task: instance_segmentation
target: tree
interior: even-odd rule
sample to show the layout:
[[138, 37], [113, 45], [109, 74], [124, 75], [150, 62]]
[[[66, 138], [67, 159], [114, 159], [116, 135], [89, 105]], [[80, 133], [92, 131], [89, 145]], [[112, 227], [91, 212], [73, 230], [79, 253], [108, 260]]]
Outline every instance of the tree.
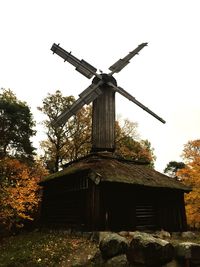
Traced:
[[45, 98], [43, 99], [43, 103], [42, 107], [37, 108], [44, 113], [48, 117], [43, 123], [46, 129], [47, 139], [41, 142], [41, 146], [44, 151], [44, 159], [50, 172], [55, 172], [59, 170], [59, 168], [63, 166], [63, 164], [71, 160], [77, 159], [77, 158], [86, 154], [90, 151], [90, 144], [91, 122], [90, 116], [91, 114], [91, 107], [82, 108], [79, 112], [65, 123], [59, 126], [56, 126], [52, 124], [64, 110], [72, 105], [75, 100], [73, 96], [64, 97], [58, 89], [54, 94], [50, 94]]
[[92, 123], [91, 118], [92, 114], [92, 110], [91, 106], [87, 106], [83, 108], [74, 116], [73, 124], [71, 130], [71, 136], [68, 140], [68, 141], [64, 147], [64, 151], [70, 151], [70, 154], [68, 154], [68, 160], [70, 161], [78, 159], [79, 157], [87, 155], [91, 150], [91, 131]]
[[177, 172], [177, 176], [180, 177], [183, 182], [188, 186], [192, 187], [192, 191], [185, 196], [186, 208], [187, 215], [188, 219], [188, 222], [190, 226], [196, 228], [200, 228], [200, 139], [196, 139], [198, 140], [189, 141], [186, 145], [185, 143], [182, 155], [185, 165], [185, 167], [178, 170]]
[[22, 227], [26, 220], [33, 220], [34, 216], [37, 211], [40, 200], [40, 189], [38, 183], [43, 176], [47, 175], [47, 171], [43, 168], [39, 162], [34, 163], [31, 167], [26, 164], [19, 161], [19, 160], [7, 157], [3, 157], [5, 158], [0, 159], [0, 228], [11, 230], [13, 228]]
[[0, 158], [10, 155], [19, 158], [23, 160], [33, 161], [34, 150], [35, 150], [31, 143], [30, 138], [35, 135], [35, 131], [32, 129], [35, 125], [30, 109], [25, 102], [18, 100], [14, 93], [10, 89], [6, 90], [7, 89], [1, 89], [0, 98]]
[[154, 150], [151, 146], [151, 143], [147, 140], [141, 140], [138, 136], [137, 127], [138, 127], [137, 123], [129, 121], [130, 120], [126, 119], [121, 127], [117, 121], [116, 123], [116, 153], [122, 156], [127, 159], [132, 160], [145, 162], [149, 164], [152, 168], [154, 166], [154, 162], [156, 158], [154, 154]]
[[179, 170], [185, 167], [185, 164], [182, 162], [170, 161], [167, 165], [165, 169], [164, 168], [164, 173], [168, 174], [170, 177], [175, 178], [178, 180], [180, 179], [178, 178], [177, 175], [178, 170]]

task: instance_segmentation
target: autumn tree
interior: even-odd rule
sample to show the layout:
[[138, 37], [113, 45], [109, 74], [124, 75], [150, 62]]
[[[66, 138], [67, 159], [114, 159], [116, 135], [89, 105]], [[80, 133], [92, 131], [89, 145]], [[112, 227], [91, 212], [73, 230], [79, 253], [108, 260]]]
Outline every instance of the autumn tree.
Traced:
[[151, 143], [147, 140], [141, 140], [139, 137], [138, 131], [137, 130], [138, 124], [134, 122], [132, 122], [127, 119], [120, 125], [118, 121], [116, 123], [116, 153], [122, 156], [127, 159], [132, 160], [145, 162], [149, 164], [152, 168], [154, 166], [154, 162], [156, 158], [154, 154], [154, 150], [151, 146]]
[[198, 140], [189, 141], [184, 147], [182, 155], [183, 159], [184, 159], [185, 167], [178, 170], [177, 172], [177, 176], [180, 177], [183, 182], [187, 185], [191, 187], [192, 187], [192, 191], [185, 196], [186, 208], [187, 215], [188, 219], [188, 222], [190, 226], [196, 228], [200, 228], [200, 139], [196, 139]]
[[71, 136], [68, 140], [68, 141], [64, 147], [65, 151], [70, 151], [70, 154], [68, 154], [68, 159], [69, 161], [78, 159], [79, 157], [87, 155], [91, 150], [91, 125], [92, 123], [91, 118], [92, 114], [92, 110], [91, 106], [87, 106], [85, 107], [84, 107], [74, 116], [73, 123], [71, 131]]
[[49, 94], [43, 101], [42, 107], [37, 108], [46, 115], [47, 119], [43, 123], [46, 129], [47, 139], [41, 142], [41, 146], [44, 152], [44, 161], [46, 162], [48, 169], [52, 172], [58, 171], [61, 166], [65, 163], [71, 160], [76, 159], [81, 156], [87, 154], [90, 150], [90, 143], [91, 121], [90, 117], [91, 113], [91, 106], [82, 108], [77, 114], [71, 118], [65, 123], [59, 126], [53, 124], [60, 114], [62, 112], [68, 108], [73, 104], [75, 100], [73, 96], [64, 97], [58, 89], [54, 94]]
[[22, 227], [26, 220], [33, 220], [34, 216], [37, 211], [40, 200], [40, 189], [38, 183], [43, 176], [48, 174], [47, 172], [42, 166], [39, 162], [35, 162], [31, 167], [26, 164], [19, 161], [19, 160], [7, 157], [3, 157], [5, 158], [0, 159], [0, 228], [10, 230], [18, 227]]
[[7, 89], [1, 89], [0, 94], [0, 158], [7, 156], [11, 156], [19, 158], [27, 161], [33, 161], [34, 148], [30, 140], [31, 137], [35, 135], [35, 131], [33, 129], [34, 125], [35, 125], [30, 109], [25, 102], [18, 100], [14, 93], [10, 89], [6, 90]]

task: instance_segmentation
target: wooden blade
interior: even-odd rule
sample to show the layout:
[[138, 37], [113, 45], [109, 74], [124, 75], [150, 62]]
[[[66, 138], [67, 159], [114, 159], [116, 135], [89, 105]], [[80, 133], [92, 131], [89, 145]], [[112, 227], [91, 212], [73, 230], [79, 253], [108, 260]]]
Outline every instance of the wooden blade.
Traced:
[[108, 74], [111, 75], [115, 73], [117, 73], [123, 69], [129, 62], [130, 64], [130, 61], [128, 61], [134, 57], [134, 56], [138, 54], [140, 50], [144, 48], [149, 43], [143, 43], [141, 44], [135, 49], [122, 59], [120, 59], [111, 66], [110, 65], [109, 70], [111, 70], [111, 73]]
[[58, 126], [59, 126], [64, 123], [71, 117], [77, 113], [85, 104], [89, 104], [90, 103], [94, 100], [100, 95], [102, 94], [102, 90], [98, 87], [104, 82], [100, 81], [96, 84], [92, 84], [82, 92], [79, 96], [80, 96], [72, 105], [69, 109], [67, 109], [59, 115], [57, 119], [54, 121], [53, 125]]
[[97, 69], [88, 63], [86, 61], [77, 59], [77, 58], [70, 53], [66, 51], [58, 45], [54, 43], [51, 48], [51, 50], [62, 58], [65, 60], [63, 61], [67, 61], [74, 66], [75, 66], [77, 71], [78, 71], [86, 77], [89, 78], [93, 77], [94, 75], [96, 76], [100, 76], [96, 73]]
[[108, 84], [113, 87], [116, 91], [117, 92], [124, 96], [125, 97], [129, 100], [131, 101], [147, 112], [157, 119], [163, 123], [166, 123], [166, 121], [164, 120], [152, 111], [147, 107], [145, 106], [134, 97], [127, 92], [122, 88], [118, 86], [116, 86], [110, 82]]
[[83, 100], [81, 101], [85, 101], [83, 102], [88, 105], [89, 104], [94, 100], [100, 95], [102, 94], [102, 90], [98, 87], [103, 84], [103, 82], [101, 79], [97, 84], [93, 84], [93, 83], [80, 94], [79, 93], [79, 97]]

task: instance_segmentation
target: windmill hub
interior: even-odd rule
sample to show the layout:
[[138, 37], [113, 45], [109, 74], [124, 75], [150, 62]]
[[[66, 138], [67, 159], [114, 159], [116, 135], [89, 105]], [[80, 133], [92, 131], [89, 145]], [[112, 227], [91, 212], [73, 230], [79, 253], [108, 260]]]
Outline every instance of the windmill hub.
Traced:
[[[113, 76], [103, 73], [99, 75], [102, 77], [103, 84], [108, 84], [106, 83], [110, 82], [116, 86], [117, 86], [117, 84], [116, 80]], [[93, 84], [97, 84], [102, 80], [96, 76], [95, 76], [92, 82]]]

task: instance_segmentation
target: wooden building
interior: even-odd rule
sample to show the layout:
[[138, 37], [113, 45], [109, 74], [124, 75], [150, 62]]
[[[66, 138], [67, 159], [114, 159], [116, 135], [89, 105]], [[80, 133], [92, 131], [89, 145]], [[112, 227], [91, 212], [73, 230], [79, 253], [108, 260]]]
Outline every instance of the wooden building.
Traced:
[[111, 153], [97, 153], [91, 154], [74, 162], [69, 163], [64, 170], [60, 171], [45, 178], [41, 183], [43, 187], [43, 198], [41, 210], [41, 222], [47, 225], [56, 225], [67, 226], [89, 231], [94, 230], [114, 230], [112, 231], [127, 230], [162, 229], [170, 231], [184, 231], [187, 227], [184, 200], [184, 193], [188, 193], [191, 190], [176, 180], [154, 170], [143, 164], [118, 158]]

